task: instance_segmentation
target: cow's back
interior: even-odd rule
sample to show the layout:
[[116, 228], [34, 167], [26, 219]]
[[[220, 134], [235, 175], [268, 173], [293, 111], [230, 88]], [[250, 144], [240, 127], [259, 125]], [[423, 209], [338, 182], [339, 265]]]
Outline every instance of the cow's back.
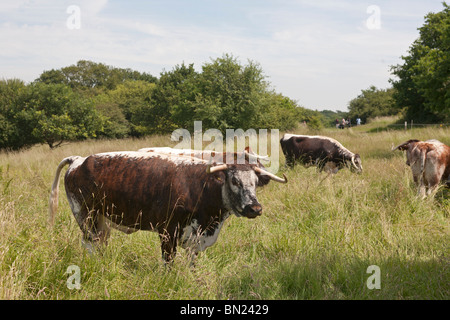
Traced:
[[334, 157], [333, 150], [336, 149], [332, 142], [324, 138], [292, 137], [294, 148], [296, 153], [295, 157], [299, 159], [304, 162], [315, 162], [321, 160], [330, 159]]

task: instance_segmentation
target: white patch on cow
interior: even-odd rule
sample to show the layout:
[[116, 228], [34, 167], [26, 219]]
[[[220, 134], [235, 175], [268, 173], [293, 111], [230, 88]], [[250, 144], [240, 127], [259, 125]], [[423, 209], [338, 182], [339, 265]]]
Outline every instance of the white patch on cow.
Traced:
[[81, 209], [81, 205], [76, 198], [72, 193], [68, 192], [67, 195], [68, 201], [71, 209], [74, 215], [78, 215], [80, 213]]
[[180, 239], [181, 243], [181, 246], [186, 249], [194, 245], [196, 240], [195, 238], [197, 237], [196, 234], [198, 227], [199, 227], [197, 219], [193, 219], [190, 225], [185, 226], [182, 231], [182, 234]]
[[[185, 149], [179, 149], [167, 147], [157, 147], [155, 148], [143, 148], [138, 150], [138, 152], [152, 152], [161, 154], [182, 156], [193, 157], [209, 161], [213, 161], [217, 164], [223, 164], [223, 156], [222, 158], [221, 153], [213, 150], [207, 150]], [[215, 153], [214, 157], [211, 153]]]
[[74, 156], [74, 159], [71, 165], [68, 167], [67, 174], [69, 174], [74, 170], [80, 166], [85, 161], [86, 157]]
[[225, 220], [223, 220], [215, 227], [214, 232], [212, 235], [208, 236], [206, 234], [201, 237], [201, 239], [199, 247], [199, 251], [203, 251], [207, 248], [213, 245], [217, 240], [221, 229], [223, 225]]
[[423, 141], [429, 144], [433, 145], [433, 146], [438, 154], [440, 154], [445, 151], [445, 144], [435, 139], [430, 140], [425, 141]]
[[80, 213], [82, 209], [82, 205], [77, 199], [73, 193], [67, 192], [67, 197], [69, 204], [70, 207], [74, 217], [80, 226], [84, 224], [84, 220], [81, 216]]
[[180, 239], [180, 243], [181, 247], [185, 249], [189, 249], [196, 253], [202, 251], [211, 246], [216, 242], [224, 222], [228, 216], [224, 216], [222, 221], [215, 226], [214, 231], [212, 235], [207, 235], [205, 231], [199, 229], [199, 225], [197, 220], [195, 219], [192, 220], [190, 225], [185, 226], [182, 231], [182, 235]]
[[106, 157], [111, 158], [116, 157], [131, 158], [139, 160], [140, 159], [154, 158], [158, 158], [169, 161], [177, 165], [181, 165], [181, 164], [185, 165], [204, 164], [208, 162], [198, 158], [187, 156], [188, 155], [169, 154], [154, 152], [124, 151], [121, 152], [112, 152], [96, 154], [95, 156], [100, 157]]
[[[228, 183], [222, 186], [222, 197], [225, 208], [226, 208], [237, 216], [241, 216], [242, 212], [247, 205], [251, 205], [256, 197], [256, 187], [258, 178], [253, 170], [243, 171], [238, 170], [233, 172], [232, 174], [237, 181], [243, 185], [235, 185], [233, 182], [233, 177], [229, 176]], [[239, 203], [241, 207], [237, 208], [233, 204], [233, 198], [239, 197], [238, 201], [234, 201]]]

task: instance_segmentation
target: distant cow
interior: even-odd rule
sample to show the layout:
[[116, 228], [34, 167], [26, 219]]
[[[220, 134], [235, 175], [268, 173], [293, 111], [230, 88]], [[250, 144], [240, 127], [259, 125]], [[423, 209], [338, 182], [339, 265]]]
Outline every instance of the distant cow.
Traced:
[[262, 207], [256, 198], [257, 172], [262, 173], [278, 182], [287, 183], [286, 177], [282, 179], [251, 164], [222, 165], [210, 164], [203, 160], [191, 157], [137, 152], [111, 152], [91, 155], [87, 157], [73, 156], [63, 159], [57, 168], [51, 191], [49, 215], [52, 223], [57, 210], [60, 174], [64, 166], [69, 165], [64, 179], [67, 198], [73, 214], [83, 233], [83, 242], [89, 250], [93, 244], [107, 243], [111, 226], [127, 234], [143, 229], [159, 232], [163, 259], [167, 262], [172, 260], [176, 252], [177, 243], [195, 254], [214, 244], [225, 220], [232, 214], [249, 218], [254, 218], [261, 215]]
[[286, 165], [292, 167], [298, 162], [307, 167], [314, 165], [318, 167], [321, 172], [323, 170], [329, 173], [336, 173], [345, 166], [348, 166], [353, 172], [353, 170], [361, 174], [363, 168], [362, 167], [360, 155], [353, 153], [347, 149], [340, 143], [336, 140], [325, 136], [313, 136], [286, 134], [280, 141], [281, 146], [286, 159]]
[[424, 197], [433, 193], [438, 187], [440, 182], [450, 187], [450, 147], [437, 140], [429, 140], [425, 141], [415, 140], [409, 140], [391, 149], [396, 150], [406, 151], [407, 159], [406, 164], [411, 167], [414, 181], [418, 187], [418, 195]]
[[[269, 156], [260, 156], [253, 152], [250, 147], [246, 147], [243, 152], [218, 152], [211, 150], [182, 149], [167, 147], [149, 147], [140, 149], [137, 152], [153, 152], [170, 155], [178, 155], [189, 156], [209, 161], [214, 161], [221, 164], [225, 163], [230, 164], [240, 164], [245, 163], [256, 164], [259, 168], [265, 169], [264, 165], [259, 160], [269, 161]], [[258, 180], [258, 186], [262, 186], [266, 185], [270, 182], [270, 178], [257, 172]]]

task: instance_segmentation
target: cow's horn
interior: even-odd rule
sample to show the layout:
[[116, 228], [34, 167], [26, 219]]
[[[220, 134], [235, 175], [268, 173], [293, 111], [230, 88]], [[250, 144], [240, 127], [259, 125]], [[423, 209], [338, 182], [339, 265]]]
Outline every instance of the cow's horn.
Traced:
[[356, 168], [355, 169], [359, 170], [359, 169], [356, 164], [354, 160], [355, 158], [354, 154], [351, 158], [352, 165]]
[[227, 169], [227, 164], [221, 164], [223, 165], [219, 165], [211, 167], [212, 166], [208, 165], [206, 170], [208, 174], [209, 173], [214, 173], [212, 172], [222, 171]]
[[272, 179], [273, 180], [282, 183], [287, 183], [288, 181], [288, 180], [284, 174], [283, 175], [284, 179], [281, 178], [269, 172], [258, 167], [255, 167], [254, 170], [259, 173], [265, 175], [266, 175]]

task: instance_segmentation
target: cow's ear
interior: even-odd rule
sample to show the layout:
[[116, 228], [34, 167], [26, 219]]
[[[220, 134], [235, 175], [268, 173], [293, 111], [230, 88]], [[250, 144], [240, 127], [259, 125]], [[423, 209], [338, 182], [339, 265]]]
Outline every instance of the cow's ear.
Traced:
[[263, 186], [267, 185], [270, 181], [271, 179], [267, 175], [263, 175], [259, 173], [256, 173], [256, 174], [258, 178], [258, 186]]

